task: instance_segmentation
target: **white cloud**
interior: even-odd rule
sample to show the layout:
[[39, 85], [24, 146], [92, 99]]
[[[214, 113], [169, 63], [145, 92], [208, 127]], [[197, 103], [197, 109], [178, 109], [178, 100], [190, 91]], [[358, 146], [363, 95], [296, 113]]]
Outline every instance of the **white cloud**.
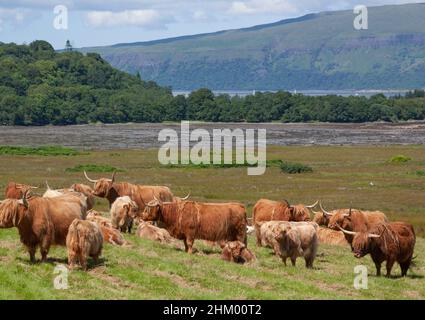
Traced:
[[88, 12], [86, 16], [89, 24], [95, 27], [103, 27], [126, 26], [134, 26], [148, 28], [148, 29], [163, 28], [166, 23], [171, 21], [158, 13], [160, 12], [150, 9], [146, 10], [127, 10], [118, 12], [106, 11], [92, 11]]

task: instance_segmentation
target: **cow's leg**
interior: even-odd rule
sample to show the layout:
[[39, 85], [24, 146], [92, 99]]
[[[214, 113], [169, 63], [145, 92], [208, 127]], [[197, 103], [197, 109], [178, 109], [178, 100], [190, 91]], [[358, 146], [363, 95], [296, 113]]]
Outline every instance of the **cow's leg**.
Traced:
[[193, 252], [193, 248], [192, 250], [194, 241], [193, 239], [189, 239], [187, 238], [183, 241], [185, 241], [185, 248], [187, 253], [192, 254]]
[[308, 257], [305, 257], [306, 268], [313, 268], [313, 265], [314, 257], [310, 256], [306, 256]]
[[287, 261], [287, 257], [285, 256], [281, 256], [282, 262], [284, 263], [285, 267], [287, 266], [287, 262], [285, 261]]
[[391, 271], [393, 266], [395, 262], [395, 260], [391, 258], [390, 257], [387, 261], [386, 266], [387, 272], [386, 277], [390, 277], [391, 275]]
[[290, 258], [291, 260], [292, 266], [294, 266], [295, 268], [296, 264], [296, 257], [292, 257]]
[[49, 237], [44, 237], [41, 242], [40, 247], [40, 251], [42, 259], [42, 262], [46, 262], [47, 261], [47, 257], [50, 247], [50, 241]]
[[85, 254], [81, 253], [79, 258], [82, 269], [85, 271], [87, 270], [87, 256]]
[[273, 248], [275, 255], [281, 255], [280, 244], [279, 244], [275, 242], [273, 245]]
[[410, 266], [411, 262], [411, 258], [410, 257], [407, 261], [400, 263], [401, 271], [402, 278], [403, 276], [404, 278], [407, 274], [407, 272]]
[[376, 274], [378, 277], [381, 276], [381, 262], [375, 262], [376, 272]]
[[255, 229], [256, 227], [256, 236], [257, 240], [256, 244], [259, 248], [260, 247], [262, 246], [261, 241], [261, 237], [260, 228], [256, 226]]
[[68, 254], [68, 265], [70, 270], [74, 269], [75, 265], [75, 257], [76, 257], [74, 252], [69, 251]]
[[133, 220], [131, 220], [128, 226], [128, 232], [130, 235], [132, 230], [133, 224]]
[[27, 247], [28, 252], [30, 256], [30, 261], [31, 263], [35, 263], [36, 261], [35, 255], [36, 251], [36, 247]]

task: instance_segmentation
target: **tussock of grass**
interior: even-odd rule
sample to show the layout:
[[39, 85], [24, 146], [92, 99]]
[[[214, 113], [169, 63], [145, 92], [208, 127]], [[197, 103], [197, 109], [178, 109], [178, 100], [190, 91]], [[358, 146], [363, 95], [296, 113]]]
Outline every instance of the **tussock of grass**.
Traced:
[[102, 173], [121, 172], [126, 172], [122, 169], [121, 169], [108, 165], [103, 165], [87, 164], [85, 165], [78, 165], [74, 167], [65, 169], [66, 172], [84, 172], [82, 171], [91, 172]]
[[402, 155], [397, 155], [393, 157], [392, 157], [389, 162], [392, 163], [396, 164], [401, 163], [406, 163], [410, 161], [411, 160], [413, 160], [410, 157]]
[[425, 170], [419, 170], [414, 173], [419, 176], [424, 176], [425, 178]]
[[75, 156], [83, 154], [80, 151], [70, 148], [59, 146], [51, 146], [29, 147], [5, 146], [0, 146], [0, 155], [15, 155], [22, 156], [27, 155], [50, 156]]
[[290, 174], [296, 174], [313, 172], [313, 170], [310, 166], [299, 163], [293, 162], [282, 161], [280, 165], [282, 172]]

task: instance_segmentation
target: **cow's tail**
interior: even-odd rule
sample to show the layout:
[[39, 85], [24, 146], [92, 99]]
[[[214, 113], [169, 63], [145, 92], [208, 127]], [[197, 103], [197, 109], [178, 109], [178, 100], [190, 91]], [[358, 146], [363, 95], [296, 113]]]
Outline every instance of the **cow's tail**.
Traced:
[[416, 258], [417, 260], [417, 255], [413, 257], [412, 256], [410, 267], [409, 265], [409, 269], [415, 268], [417, 267]]

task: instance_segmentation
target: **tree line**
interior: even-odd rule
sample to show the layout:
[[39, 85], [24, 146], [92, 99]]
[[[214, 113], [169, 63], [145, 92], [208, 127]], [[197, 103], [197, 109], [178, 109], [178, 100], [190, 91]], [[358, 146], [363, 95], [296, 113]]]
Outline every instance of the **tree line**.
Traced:
[[187, 96], [179, 95], [174, 97], [170, 88], [158, 86], [155, 82], [142, 80], [140, 74], [132, 75], [113, 68], [96, 53], [83, 54], [75, 51], [56, 52], [47, 41], [35, 41], [28, 45], [21, 45], [0, 43], [0, 125], [64, 125], [94, 123], [153, 122], [191, 120], [215, 122], [308, 122], [312, 121], [331, 122], [354, 122], [423, 120], [425, 116], [425, 92], [421, 90], [412, 91], [403, 96], [389, 98], [380, 93], [369, 98], [357, 96], [343, 97], [334, 95], [315, 97], [281, 91], [275, 92], [259, 92], [245, 97], [213, 94], [211, 90], [204, 88], [194, 91]]

